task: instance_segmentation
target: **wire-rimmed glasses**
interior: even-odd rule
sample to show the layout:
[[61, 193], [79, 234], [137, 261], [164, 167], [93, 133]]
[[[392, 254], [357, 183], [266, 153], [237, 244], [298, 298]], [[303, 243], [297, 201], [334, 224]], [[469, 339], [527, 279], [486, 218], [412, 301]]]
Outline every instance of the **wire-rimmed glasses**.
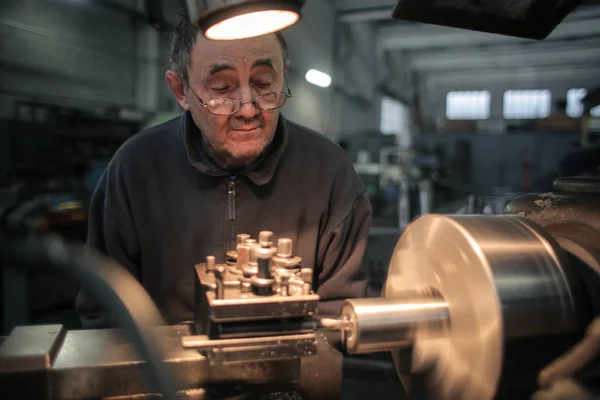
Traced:
[[190, 90], [199, 102], [201, 106], [205, 107], [211, 114], [222, 116], [227, 116], [236, 113], [241, 108], [244, 103], [253, 103], [256, 108], [260, 110], [267, 111], [275, 110], [282, 107], [288, 98], [293, 97], [286, 77], [285, 79], [287, 88], [287, 92], [280, 91], [276, 92], [270, 92], [262, 94], [250, 100], [244, 100], [233, 98], [214, 98], [209, 100], [205, 103], [193, 90]]

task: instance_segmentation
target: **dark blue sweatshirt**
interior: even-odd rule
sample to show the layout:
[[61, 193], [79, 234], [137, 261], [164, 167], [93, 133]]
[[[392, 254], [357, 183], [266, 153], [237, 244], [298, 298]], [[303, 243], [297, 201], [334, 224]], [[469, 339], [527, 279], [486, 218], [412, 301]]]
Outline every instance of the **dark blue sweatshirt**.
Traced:
[[[302, 257], [304, 266], [314, 269], [314, 287], [322, 299], [320, 313], [338, 315], [341, 299], [364, 296], [366, 286], [365, 274], [361, 266], [371, 219], [371, 209], [365, 189], [343, 151], [326, 137], [290, 122], [280, 117], [275, 136], [266, 155], [246, 171], [234, 174], [218, 169], [202, 153], [198, 145], [201, 135], [188, 112], [179, 117], [135, 135], [117, 151], [99, 182], [91, 201], [88, 240], [88, 244], [120, 262], [141, 282], [170, 324], [193, 320], [194, 311], [194, 265], [205, 260], [207, 255], [215, 255], [222, 262], [227, 251], [233, 249], [237, 233], [249, 233], [255, 238], [260, 230], [274, 231], [274, 241], [279, 237], [293, 238], [295, 255]], [[99, 303], [82, 288], [75, 304], [85, 329], [115, 326]]]

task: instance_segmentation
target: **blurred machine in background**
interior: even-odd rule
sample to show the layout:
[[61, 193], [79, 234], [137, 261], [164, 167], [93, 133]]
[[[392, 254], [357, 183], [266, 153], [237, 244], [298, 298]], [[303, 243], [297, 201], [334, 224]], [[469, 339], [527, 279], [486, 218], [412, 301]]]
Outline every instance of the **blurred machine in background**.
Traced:
[[3, 148], [3, 167], [5, 179], [4, 185], [25, 180], [29, 182], [45, 182], [49, 180], [82, 180], [92, 161], [108, 160], [125, 140], [139, 130], [141, 123], [140, 115], [125, 115], [122, 110], [102, 108], [95, 110], [78, 108], [31, 101], [15, 103], [13, 118], [1, 122], [6, 142]]
[[[35, 101], [21, 101], [15, 103], [12, 118], [0, 121], [0, 211], [19, 210], [11, 216], [21, 222], [26, 219], [29, 231], [41, 233], [55, 233], [70, 241], [84, 242], [87, 234], [87, 217], [89, 201], [96, 184], [113, 154], [124, 141], [139, 130], [144, 116], [125, 112], [117, 108], [84, 109]], [[0, 274], [2, 300], [0, 313], [1, 331], [5, 333], [15, 325], [60, 320], [72, 329], [78, 327], [79, 323], [73, 310], [74, 300], [78, 287], [78, 283], [47, 271], [35, 274], [3, 269]]]

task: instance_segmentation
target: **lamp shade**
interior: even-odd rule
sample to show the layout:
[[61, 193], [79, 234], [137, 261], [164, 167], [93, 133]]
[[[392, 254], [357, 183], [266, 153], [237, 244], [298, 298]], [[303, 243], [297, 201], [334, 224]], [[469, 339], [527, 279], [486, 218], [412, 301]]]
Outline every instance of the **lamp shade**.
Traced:
[[232, 40], [253, 37], [282, 30], [294, 24], [300, 19], [301, 10], [305, 0], [199, 0], [187, 0], [187, 9], [190, 20], [197, 25], [208, 39], [217, 40]]

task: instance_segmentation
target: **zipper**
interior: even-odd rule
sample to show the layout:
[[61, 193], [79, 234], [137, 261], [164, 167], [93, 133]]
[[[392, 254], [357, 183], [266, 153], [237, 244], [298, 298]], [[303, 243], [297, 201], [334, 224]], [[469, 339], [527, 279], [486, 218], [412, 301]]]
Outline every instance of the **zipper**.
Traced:
[[230, 175], [228, 183], [228, 219], [231, 221], [235, 220], [236, 216], [236, 210], [235, 195], [236, 197], [235, 187], [236, 175]]

